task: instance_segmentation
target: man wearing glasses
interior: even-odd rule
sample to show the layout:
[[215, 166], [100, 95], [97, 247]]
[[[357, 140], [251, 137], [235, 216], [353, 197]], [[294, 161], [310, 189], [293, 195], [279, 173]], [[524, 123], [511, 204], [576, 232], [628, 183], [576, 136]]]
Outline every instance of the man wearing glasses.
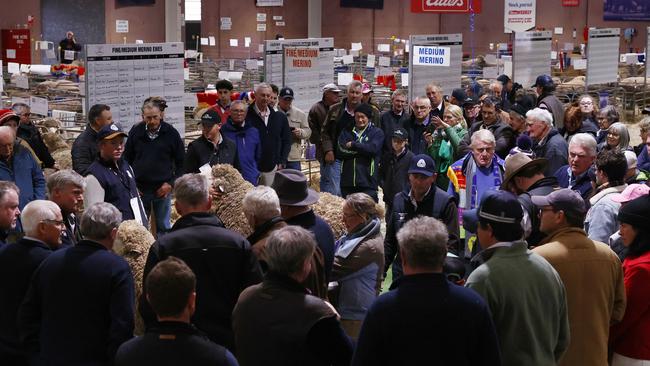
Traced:
[[42, 137], [36, 126], [32, 124], [30, 117], [31, 117], [30, 107], [23, 103], [15, 103], [12, 107], [13, 111], [20, 117], [19, 125], [16, 133], [18, 137], [28, 142], [30, 146], [36, 154], [38, 158], [42, 163], [42, 168], [53, 168], [55, 163], [47, 147], [43, 141]]
[[412, 103], [413, 112], [409, 119], [404, 124], [404, 128], [408, 134], [409, 148], [413, 153], [415, 155], [427, 153], [427, 144], [424, 137], [424, 135], [429, 128], [432, 132], [436, 128], [432, 123], [430, 126], [430, 120], [431, 102], [427, 97], [421, 96], [415, 98]]
[[261, 158], [261, 142], [259, 132], [252, 124], [245, 121], [247, 109], [245, 104], [240, 99], [231, 103], [230, 110], [230, 116], [227, 122], [221, 128], [221, 132], [225, 138], [229, 139], [235, 142], [236, 146], [238, 161], [237, 167], [243, 178], [252, 184], [257, 185], [260, 173], [258, 169], [257, 161]]
[[99, 150], [99, 155], [93, 164], [88, 169], [88, 174], [86, 178], [86, 189], [84, 193], [84, 201], [87, 208], [98, 202], [109, 202], [120, 211], [123, 220], [135, 220], [144, 226], [148, 227], [147, 217], [136, 184], [134, 172], [129, 164], [122, 157], [124, 150], [124, 139], [127, 135], [114, 123], [101, 128], [97, 135]]
[[60, 209], [54, 202], [42, 200], [35, 200], [25, 206], [22, 220], [25, 236], [15, 244], [4, 246], [0, 251], [0, 312], [0, 357], [6, 364], [17, 365], [28, 365], [27, 358], [23, 351], [16, 320], [18, 315], [18, 310], [28, 289], [32, 275], [41, 262], [61, 245], [61, 234], [64, 224]]

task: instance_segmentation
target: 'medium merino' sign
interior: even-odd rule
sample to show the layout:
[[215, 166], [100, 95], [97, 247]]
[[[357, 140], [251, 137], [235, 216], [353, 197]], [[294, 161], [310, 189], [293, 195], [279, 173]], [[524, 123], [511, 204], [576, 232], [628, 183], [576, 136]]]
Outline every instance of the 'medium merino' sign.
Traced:
[[450, 66], [450, 47], [426, 46], [414, 46], [412, 55], [413, 59], [413, 65], [426, 66]]

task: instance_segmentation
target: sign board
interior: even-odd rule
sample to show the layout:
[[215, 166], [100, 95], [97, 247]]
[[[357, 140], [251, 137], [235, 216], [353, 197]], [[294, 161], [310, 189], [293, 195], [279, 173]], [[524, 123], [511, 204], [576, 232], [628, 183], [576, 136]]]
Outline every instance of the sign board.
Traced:
[[504, 33], [519, 32], [523, 32], [535, 27], [536, 13], [536, 0], [504, 0]]
[[576, 7], [580, 5], [580, 1], [578, 0], [562, 0], [562, 6], [567, 7]]
[[232, 21], [231, 17], [221, 17], [220, 20], [220, 30], [231, 30], [232, 28]]
[[[290, 87], [294, 90], [295, 96], [294, 105], [306, 112], [310, 109], [311, 105], [321, 99], [322, 93], [321, 88], [334, 80], [334, 38], [314, 38], [307, 39], [265, 40], [264, 45], [264, 80], [268, 83]], [[289, 60], [311, 60], [311, 67], [294, 67], [293, 63], [288, 69], [285, 64], [286, 60], [285, 53], [285, 48], [302, 49], [317, 49], [318, 53], [316, 58], [311, 57], [305, 58], [290, 55]], [[300, 76], [286, 75], [296, 69], [300, 69]], [[318, 95], [315, 100], [313, 98], [317, 91]], [[315, 88], [309, 92], [309, 88]]]
[[428, 46], [414, 46], [412, 54], [412, 61], [414, 65], [429, 66], [450, 66], [450, 47]]
[[[425, 94], [426, 85], [433, 81], [440, 84], [445, 94], [450, 94], [453, 89], [461, 87], [462, 34], [448, 34], [444, 35], [411, 35], [409, 39], [409, 53], [412, 58], [409, 64], [408, 81], [408, 91], [409, 101], [413, 101], [413, 98]], [[434, 60], [426, 59], [428, 57], [436, 58]], [[439, 55], [444, 51], [445, 57]], [[434, 62], [441, 62], [441, 64], [434, 64]], [[446, 61], [439, 58], [447, 58]], [[422, 49], [423, 55], [419, 54]], [[420, 57], [425, 57], [421, 61]]]
[[116, 20], [116, 33], [128, 33], [129, 31], [129, 21], [127, 20]]
[[168, 107], [165, 111], [165, 121], [174, 126], [183, 137], [184, 135], [184, 109], [183, 105], [184, 87], [184, 48], [181, 42], [172, 43], [120, 44], [96, 44], [86, 45], [86, 109], [95, 104], [105, 104], [110, 105], [114, 120], [119, 122], [127, 132], [134, 125], [141, 122], [141, 108], [145, 99], [151, 96], [161, 96], [166, 100]]
[[43, 116], [48, 116], [48, 100], [45, 98], [43, 98], [32, 96], [30, 98], [30, 103], [31, 113], [32, 113]]
[[418, 13], [468, 13], [472, 12], [477, 13], [481, 13], [481, 0], [411, 0], [411, 12]]
[[620, 28], [606, 28], [602, 29], [589, 29], [587, 48], [587, 60], [586, 85], [602, 84], [603, 83], [616, 82], [618, 75], [619, 52], [620, 34]]
[[512, 79], [524, 86], [528, 86], [534, 84], [537, 77], [542, 74], [551, 75], [551, 62], [550, 58], [552, 43], [552, 35], [551, 31], [543, 31], [539, 32], [516, 32], [513, 50], [513, 71], [514, 75], [510, 75]]
[[284, 60], [283, 65], [283, 85], [291, 87], [294, 92], [296, 106], [304, 111], [308, 111], [313, 103], [321, 98], [322, 94], [322, 86], [317, 78], [313, 76], [319, 75], [319, 56], [320, 52], [318, 47], [290, 47], [285, 46], [283, 56]]

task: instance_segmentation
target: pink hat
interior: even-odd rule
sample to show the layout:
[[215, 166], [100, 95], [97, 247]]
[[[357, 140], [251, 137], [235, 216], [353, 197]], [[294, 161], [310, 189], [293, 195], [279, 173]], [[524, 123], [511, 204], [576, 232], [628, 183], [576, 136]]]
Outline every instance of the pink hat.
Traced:
[[368, 93], [372, 92], [372, 88], [370, 84], [368, 83], [363, 83], [362, 88], [362, 93]]
[[621, 193], [613, 194], [611, 200], [615, 202], [624, 203], [631, 201], [641, 196], [648, 195], [650, 192], [650, 187], [644, 184], [629, 184]]

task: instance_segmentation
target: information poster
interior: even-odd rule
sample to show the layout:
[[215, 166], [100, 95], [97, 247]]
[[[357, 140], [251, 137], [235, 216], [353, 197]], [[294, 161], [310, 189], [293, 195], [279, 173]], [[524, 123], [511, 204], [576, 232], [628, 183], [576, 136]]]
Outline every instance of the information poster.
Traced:
[[443, 94], [451, 94], [452, 90], [461, 86], [462, 34], [448, 34], [444, 35], [411, 35], [409, 39], [409, 54], [411, 58], [411, 62], [409, 62], [408, 83], [408, 88], [409, 102], [418, 96], [425, 95], [425, 89], [427, 84], [434, 82], [442, 86]]
[[295, 106], [304, 111], [308, 111], [313, 103], [322, 98], [322, 86], [318, 78], [320, 73], [319, 66], [319, 56], [320, 52], [317, 47], [284, 47], [284, 60], [283, 85], [291, 87], [293, 89], [295, 97]]
[[536, 21], [536, 0], [504, 0], [504, 33], [519, 32], [523, 32], [535, 27]]
[[552, 35], [551, 31], [542, 31], [540, 32], [516, 32], [513, 53], [513, 75], [508, 75], [518, 83], [525, 86], [529, 86], [535, 83], [537, 76], [544, 74], [551, 75], [551, 62], [550, 58], [552, 45]]
[[586, 85], [591, 85], [615, 82], [617, 81], [619, 56], [620, 28], [607, 28], [603, 29], [590, 29], [588, 36], [589, 38], [587, 46], [587, 62]]
[[[307, 112], [310, 107], [322, 97], [322, 87], [334, 81], [334, 38], [315, 38], [308, 39], [266, 40], [264, 46], [264, 56], [265, 78], [266, 82], [278, 85], [280, 87], [286, 86], [292, 88], [295, 94], [294, 105]], [[289, 52], [288, 58], [284, 52]], [[287, 68], [286, 62], [291, 63]]]
[[184, 109], [183, 105], [184, 87], [184, 53], [183, 43], [123, 44], [114, 44], [86, 45], [86, 92], [87, 108], [95, 104], [108, 104], [113, 114], [113, 120], [120, 123], [127, 132], [133, 125], [141, 121], [141, 108], [145, 99], [151, 96], [160, 96], [166, 100], [168, 107], [165, 111], [165, 121], [174, 126], [183, 137], [184, 135]]

